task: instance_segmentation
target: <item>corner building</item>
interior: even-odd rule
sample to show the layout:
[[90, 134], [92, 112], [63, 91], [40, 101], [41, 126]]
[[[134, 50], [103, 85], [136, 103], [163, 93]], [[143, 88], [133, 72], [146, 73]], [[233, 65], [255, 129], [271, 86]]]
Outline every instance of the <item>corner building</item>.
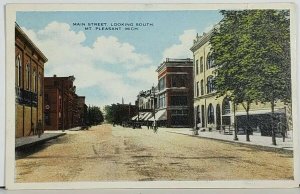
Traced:
[[157, 68], [158, 76], [158, 107], [156, 117], [158, 124], [168, 127], [193, 127], [193, 62], [191, 59], [172, 59], [168, 58]]
[[[194, 127], [202, 130], [206, 130], [210, 131], [214, 130], [218, 130], [223, 133], [229, 130], [233, 131], [233, 125], [234, 119], [233, 112], [233, 105], [226, 97], [217, 97], [214, 82], [215, 76], [214, 71], [216, 67], [211, 57], [211, 46], [209, 42], [212, 35], [212, 29], [210, 32], [201, 34], [201, 36], [197, 35], [193, 45], [190, 50], [193, 52], [194, 60], [194, 115], [195, 113]], [[252, 133], [257, 133], [264, 136], [271, 136], [271, 108], [270, 103], [261, 103], [256, 100], [253, 104], [251, 102], [249, 114], [250, 122], [249, 124], [252, 130]], [[277, 122], [284, 126], [288, 131], [292, 129], [292, 115], [291, 104], [285, 104], [280, 101], [276, 103], [275, 111]], [[238, 104], [236, 108], [236, 114], [238, 133], [241, 134], [245, 134], [246, 126], [246, 112], [242, 105]]]
[[16, 22], [15, 27], [15, 75], [16, 107], [16, 119], [15, 136], [16, 138], [30, 136], [38, 134], [37, 127], [39, 121], [42, 125], [42, 131], [44, 128], [44, 81], [43, 83], [44, 75], [44, 65], [48, 60], [45, 56], [33, 42], [29, 38]]

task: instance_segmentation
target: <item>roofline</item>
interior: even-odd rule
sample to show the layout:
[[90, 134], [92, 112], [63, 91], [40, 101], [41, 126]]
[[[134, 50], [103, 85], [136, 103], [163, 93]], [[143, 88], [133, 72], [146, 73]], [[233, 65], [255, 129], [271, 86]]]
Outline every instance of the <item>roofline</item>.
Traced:
[[[178, 59], [166, 58], [166, 60], [161, 63], [156, 70], [156, 72], [158, 72], [162, 70], [163, 68], [167, 66], [167, 64], [176, 63], [185, 63], [183, 64], [189, 63], [193, 63], [193, 59], [189, 58]], [[185, 65], [187, 66], [183, 66], [186, 67], [193, 67], [193, 65]], [[175, 65], [174, 67], [176, 67]]]
[[194, 52], [206, 43], [209, 42], [210, 39], [212, 35], [213, 29], [211, 30], [207, 33], [206, 33], [197, 41], [196, 41], [190, 49], [193, 53]]
[[45, 64], [48, 60], [47, 58], [43, 53], [32, 41], [21, 28], [17, 23], [16, 21], [15, 23], [15, 27], [16, 31], [20, 33], [26, 40], [37, 52], [43, 59], [45, 62]]

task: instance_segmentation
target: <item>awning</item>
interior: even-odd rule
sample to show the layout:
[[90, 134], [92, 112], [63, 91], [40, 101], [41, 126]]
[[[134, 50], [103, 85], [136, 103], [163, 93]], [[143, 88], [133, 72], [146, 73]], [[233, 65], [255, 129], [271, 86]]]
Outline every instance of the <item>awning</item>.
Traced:
[[151, 113], [150, 111], [145, 118], [145, 120], [149, 120], [153, 115], [152, 111]]
[[[159, 110], [159, 111], [155, 113], [155, 120], [158, 120], [156, 121], [161, 120], [167, 120], [167, 111], [165, 110]], [[154, 117], [152, 117], [148, 120], [150, 121], [154, 121]]]
[[146, 114], [146, 112], [140, 112], [139, 115], [138, 119], [139, 117], [139, 121], [143, 121]]
[[143, 117], [142, 115], [141, 120], [146, 120], [147, 116], [148, 118], [149, 112], [145, 112], [147, 113], [143, 114]]
[[[271, 110], [267, 109], [263, 109], [265, 110], [259, 110], [249, 111], [249, 115], [265, 114], [271, 114]], [[285, 110], [283, 109], [278, 109], [276, 110], [275, 108], [274, 113], [285, 113]], [[236, 116], [246, 115], [248, 114], [244, 111], [242, 112], [236, 112]], [[225, 116], [227, 115], [222, 115]]]
[[138, 116], [137, 114], [136, 116], [132, 117], [131, 120], [136, 120]]

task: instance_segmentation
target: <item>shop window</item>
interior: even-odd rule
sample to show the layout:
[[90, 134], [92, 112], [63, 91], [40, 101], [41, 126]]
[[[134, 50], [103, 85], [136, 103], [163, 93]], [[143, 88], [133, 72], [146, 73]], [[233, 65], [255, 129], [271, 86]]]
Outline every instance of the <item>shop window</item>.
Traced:
[[208, 119], [207, 117], [208, 121], [207, 119], [208, 123], [209, 124], [214, 124], [214, 109], [212, 104], [209, 104], [208, 109]]

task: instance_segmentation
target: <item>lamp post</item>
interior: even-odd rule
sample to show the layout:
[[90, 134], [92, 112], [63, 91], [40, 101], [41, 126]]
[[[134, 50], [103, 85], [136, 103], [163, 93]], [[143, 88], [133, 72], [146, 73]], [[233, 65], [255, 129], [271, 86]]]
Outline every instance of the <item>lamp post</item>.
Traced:
[[238, 133], [237, 129], [238, 131], [237, 126], [236, 111], [236, 104], [233, 100], [233, 107], [234, 111], [233, 109], [234, 113], [233, 111], [234, 115], [234, 121], [233, 125], [234, 129], [234, 140], [237, 141], [238, 141], [238, 138], [237, 133]]
[[137, 120], [139, 123], [139, 119], [140, 105], [140, 94], [138, 94], [138, 115]]
[[153, 100], [153, 114], [154, 122], [153, 120], [154, 124], [153, 126], [155, 131], [156, 126], [155, 110], [155, 88], [156, 87], [152, 86]]

